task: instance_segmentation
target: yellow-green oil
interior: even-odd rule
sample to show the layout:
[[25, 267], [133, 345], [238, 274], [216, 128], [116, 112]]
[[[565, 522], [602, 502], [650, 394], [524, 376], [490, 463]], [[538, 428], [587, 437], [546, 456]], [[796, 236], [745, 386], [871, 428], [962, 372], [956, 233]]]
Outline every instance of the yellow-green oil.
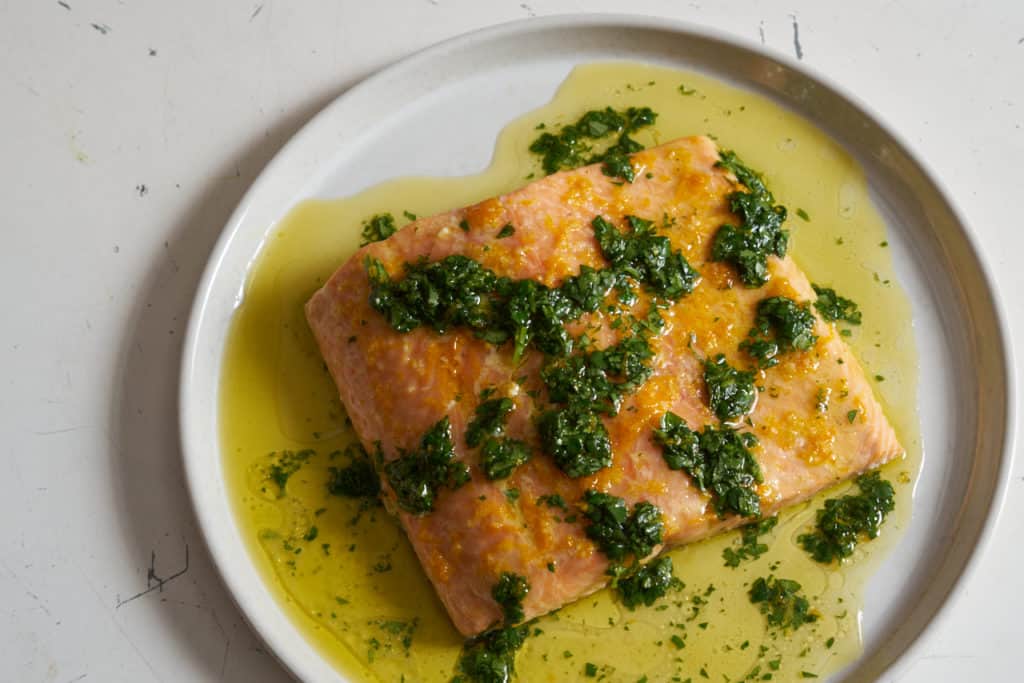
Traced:
[[[831, 139], [801, 117], [757, 95], [696, 74], [632, 63], [582, 65], [573, 70], [549, 104], [514, 121], [499, 136], [491, 166], [478, 175], [461, 178], [401, 178], [340, 200], [303, 202], [273, 229], [250, 271], [225, 350], [220, 400], [220, 420], [225, 472], [237, 519], [257, 567], [285, 611], [322, 654], [353, 681], [450, 681], [462, 642], [421, 571], [401, 528], [379, 507], [361, 509], [359, 503], [326, 493], [332, 454], [355, 440], [303, 315], [303, 303], [358, 246], [362, 220], [379, 213], [430, 215], [514, 189], [542, 171], [528, 149], [540, 122], [550, 127], [571, 122], [590, 108], [649, 106], [659, 114], [655, 127], [635, 135], [645, 146], [692, 134], [710, 134], [764, 175], [777, 200], [790, 208], [791, 254], [815, 282], [831, 286], [860, 304], [864, 322], [848, 340], [869, 374], [885, 377], [875, 385], [908, 455], [883, 471], [897, 489], [897, 506], [879, 539], [863, 545], [842, 567], [825, 567], [812, 561], [795, 541], [811, 525], [824, 497], [843, 493], [843, 486], [784, 513], [767, 540], [769, 552], [734, 569], [723, 566], [722, 550], [740, 543], [736, 532], [672, 551], [676, 574], [686, 585], [653, 607], [627, 611], [606, 590], [539, 620], [516, 662], [520, 681], [582, 680], [588, 661], [606, 681], [669, 680], [741, 680], [756, 670], [778, 681], [800, 679], [805, 671], [824, 677], [852, 661], [860, 652], [859, 611], [864, 582], [910, 520], [913, 487], [922, 457], [916, 410], [917, 365], [909, 304], [894, 276], [884, 225], [871, 203], [861, 168]], [[746, 592], [754, 578], [771, 574], [799, 581], [821, 619], [792, 633], [772, 636]], [[284, 451], [315, 450], [280, 491], [270, 469]]]

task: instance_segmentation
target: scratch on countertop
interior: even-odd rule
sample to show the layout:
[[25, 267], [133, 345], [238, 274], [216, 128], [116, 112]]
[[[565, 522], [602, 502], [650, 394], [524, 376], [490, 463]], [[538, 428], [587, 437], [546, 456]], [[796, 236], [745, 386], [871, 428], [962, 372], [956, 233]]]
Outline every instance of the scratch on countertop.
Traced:
[[144, 197], [149, 192], [148, 187], [144, 184], [138, 184], [135, 188], [137, 192], [139, 197]]
[[[37, 594], [28, 588], [22, 581], [18, 574], [11, 569], [6, 563], [0, 561], [0, 564], [10, 577], [24, 590], [25, 594], [38, 604], [39, 608], [49, 617], [53, 616], [47, 607], [45, 601]], [[26, 565], [26, 568], [30, 568], [33, 565]]]
[[221, 633], [225, 640], [225, 647], [222, 658], [220, 673], [220, 680], [224, 681], [230, 651], [231, 639], [228, 633], [221, 623], [217, 615], [216, 610], [211, 608], [210, 613], [213, 621], [215, 625]]
[[123, 600], [121, 600], [118, 594], [115, 609], [155, 591], [163, 591], [164, 586], [188, 572], [189, 568], [189, 547], [187, 543], [185, 545], [185, 554], [184, 567], [173, 574], [165, 578], [158, 576], [155, 570], [156, 555], [154, 550], [151, 553], [151, 562], [147, 574], [147, 589], [139, 592]]
[[250, 17], [249, 22], [253, 21], [261, 12], [264, 6], [261, 4], [256, 6]]
[[762, 45], [766, 43], [766, 39], [765, 30], [764, 20], [761, 20], [759, 24], [759, 35], [760, 41]]
[[150, 48], [148, 50], [148, 54], [150, 57], [154, 57], [158, 54], [156, 49]]
[[93, 28], [100, 33], [104, 35], [108, 34], [112, 30], [109, 25], [103, 24], [91, 23], [92, 28]]
[[536, 17], [536, 14], [532, 7], [525, 3], [521, 3], [520, 6], [522, 9], [526, 11], [529, 17]]
[[62, 7], [69, 11], [71, 10], [71, 6], [66, 2], [62, 0], [58, 0], [57, 4]]
[[84, 679], [88, 676], [87, 672], [82, 674], [74, 678], [69, 680], [68, 683], [75, 683]]
[[1024, 44], [1024, 37], [1021, 37], [1017, 42], [1018, 45]]
[[31, 85], [19, 79], [15, 79], [15, 83], [24, 89], [32, 95], [36, 97], [40, 97], [41, 96], [38, 90], [37, 90]]
[[100, 594], [96, 587], [85, 572], [72, 560], [73, 565], [101, 607], [97, 614], [105, 614], [124, 639], [129, 645], [153, 676], [153, 680], [159, 681], [163, 680], [143, 653], [136, 644], [131, 636], [115, 616], [115, 610], [111, 610], [107, 607], [108, 603]]
[[83, 425], [81, 426], [76, 426], [44, 431], [34, 431], [33, 434], [37, 436], [46, 436], [67, 433], [87, 428]]
[[26, 589], [26, 594], [31, 598], [38, 604], [40, 609], [49, 617], [53, 616], [52, 614], [46, 606], [45, 602], [38, 595], [31, 591]]
[[803, 49], [800, 41], [798, 20], [795, 14], [791, 15], [793, 31], [793, 42], [795, 54], [798, 60], [802, 60], [803, 56]]

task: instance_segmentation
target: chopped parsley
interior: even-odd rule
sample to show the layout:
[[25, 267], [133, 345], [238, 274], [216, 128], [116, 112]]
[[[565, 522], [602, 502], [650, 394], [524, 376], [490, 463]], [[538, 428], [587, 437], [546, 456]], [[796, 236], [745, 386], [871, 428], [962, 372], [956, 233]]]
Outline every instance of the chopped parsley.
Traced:
[[592, 474], [611, 464], [612, 456], [610, 439], [599, 414], [617, 415], [623, 396], [639, 387], [652, 374], [648, 362], [654, 356], [647, 341], [643, 336], [629, 336], [608, 348], [549, 361], [541, 373], [551, 402], [564, 405], [541, 413], [538, 424], [540, 437], [545, 450], [565, 473], [574, 478]]
[[598, 414], [588, 409], [570, 405], [562, 409], [546, 411], [540, 415], [538, 426], [540, 438], [546, 452], [552, 457], [558, 467], [569, 476], [576, 478], [593, 474], [611, 464], [612, 460], [611, 442], [607, 430]]
[[542, 495], [537, 500], [537, 505], [545, 505], [552, 508], [559, 508], [566, 511], [569, 509], [563, 497], [559, 494], [555, 493], [556, 494]]
[[728, 364], [724, 355], [719, 353], [714, 359], [704, 360], [704, 378], [707, 388], [711, 410], [722, 421], [729, 422], [749, 413], [753, 408], [757, 395], [754, 385], [754, 373], [737, 370]]
[[339, 496], [355, 498], [367, 498], [376, 497], [380, 491], [380, 481], [376, 470], [362, 446], [357, 444], [355, 448], [345, 449], [351, 458], [350, 464], [344, 467], [330, 467], [327, 486], [329, 494]]
[[[369, 622], [369, 623], [376, 626], [393, 638], [398, 639], [402, 647], [407, 654], [412, 645], [414, 635], [419, 625], [419, 619], [415, 618], [410, 621], [377, 619]], [[392, 646], [388, 644], [384, 646], [389, 650]]]
[[631, 513], [627, 509], [625, 501], [621, 498], [589, 489], [584, 495], [584, 513], [590, 523], [585, 532], [611, 561], [620, 561], [630, 556], [637, 562], [649, 555], [662, 540], [664, 527], [660, 510], [649, 502], [643, 501], [635, 504]]
[[592, 223], [596, 238], [603, 254], [616, 271], [645, 284], [656, 295], [673, 301], [693, 291], [700, 276], [690, 265], [680, 251], [672, 251], [669, 238], [654, 233], [654, 222], [630, 215], [625, 217], [630, 229], [626, 233], [622, 233], [602, 216], [597, 216]]
[[510, 438], [492, 438], [486, 440], [481, 450], [481, 467], [488, 478], [492, 480], [508, 478], [515, 469], [529, 460], [532, 454], [530, 448], [525, 442]]
[[[370, 283], [369, 303], [400, 333], [427, 325], [441, 335], [455, 328], [468, 328], [475, 336], [495, 345], [513, 342], [516, 362], [530, 345], [548, 356], [541, 374], [551, 406], [537, 420], [542, 447], [562, 470], [574, 478], [589, 475], [612, 464], [611, 442], [600, 415], [616, 415], [624, 397], [650, 378], [653, 353], [647, 337], [665, 326], [658, 308], [692, 291], [699, 278], [679, 251], [672, 251], [669, 238], [655, 234], [653, 221], [627, 215], [624, 233], [600, 216], [593, 221], [593, 230], [610, 267], [600, 271], [583, 265], [577, 275], [566, 278], [561, 286], [553, 289], [531, 279], [516, 280], [500, 277], [471, 258], [455, 254], [433, 263], [422, 260], [404, 265], [404, 278], [392, 278], [380, 261], [370, 257], [364, 261]], [[504, 478], [531, 456], [524, 442], [503, 438], [504, 423], [515, 404], [508, 398], [489, 399], [485, 395], [464, 435], [468, 446], [481, 448], [481, 465], [489, 479]], [[617, 290], [620, 304], [631, 305], [638, 299], [630, 283], [641, 284], [655, 296], [644, 319], [633, 319], [629, 333], [605, 349], [588, 350], [593, 341], [585, 334], [574, 340], [564, 325], [599, 309], [613, 288]], [[388, 472], [402, 475], [392, 485], [405, 509], [419, 513], [429, 511], [440, 481], [454, 487], [467, 475], [460, 464], [449, 478], [437, 464], [427, 466], [423, 450], [414, 458], [408, 454], [387, 466]], [[724, 387], [728, 402], [743, 404], [744, 399], [737, 387]], [[724, 386], [727, 379], [721, 372], [715, 381]], [[732, 378], [732, 385], [748, 375], [741, 373]]]
[[492, 589], [492, 596], [501, 608], [504, 615], [504, 624], [509, 625], [522, 621], [524, 615], [522, 604], [530, 589], [529, 582], [523, 576], [510, 572], [503, 572], [499, 580]]
[[502, 436], [507, 418], [514, 408], [514, 402], [506, 397], [485, 400], [476, 406], [474, 417], [467, 428], [465, 435], [466, 444], [471, 447], [482, 446], [480, 450], [480, 464], [486, 476], [491, 480], [507, 478], [520, 465], [526, 462], [532, 455], [528, 445], [522, 441]]
[[855, 480], [860, 492], [826, 500], [823, 508], [818, 511], [815, 530], [798, 537], [798, 542], [816, 561], [827, 564], [850, 557], [859, 543], [864, 539], [875, 539], [879, 534], [886, 515], [894, 509], [894, 489], [889, 482], [881, 478], [877, 470], [860, 476]]
[[521, 626], [489, 631], [467, 642], [459, 659], [457, 667], [460, 674], [453, 678], [452, 683], [509, 683], [514, 675], [514, 662], [515, 656], [529, 634], [529, 626]]
[[513, 339], [515, 348], [514, 358], [518, 360], [530, 343], [548, 355], [565, 355], [573, 350], [572, 340], [562, 323], [577, 319], [585, 310], [576, 306], [560, 289], [551, 289], [533, 280], [502, 281], [505, 299], [494, 306], [495, 314], [492, 325], [492, 331], [484, 338], [496, 343], [501, 343], [506, 339]]
[[725, 566], [730, 567], [738, 567], [743, 561], [756, 559], [768, 551], [768, 546], [760, 541], [762, 535], [768, 534], [776, 525], [779, 518], [773, 516], [750, 523], [740, 528], [741, 542], [739, 548], [725, 548], [722, 554]]
[[671, 557], [664, 556], [645, 564], [629, 576], [619, 579], [616, 584], [616, 588], [624, 606], [631, 610], [640, 605], [651, 606], [657, 600], [665, 595], [672, 586], [679, 583], [673, 574], [673, 566]]
[[853, 325], [860, 325], [862, 321], [862, 315], [857, 304], [852, 300], [838, 295], [834, 289], [822, 287], [813, 283], [813, 288], [817, 296], [814, 306], [826, 321], [841, 321]]
[[550, 361], [542, 371], [542, 378], [548, 390], [550, 401], [612, 415], [617, 414], [623, 396], [639, 387], [651, 375], [651, 368], [646, 364], [654, 355], [648, 342], [642, 336], [628, 336], [609, 348]]
[[789, 233], [782, 228], [787, 212], [785, 207], [774, 204], [774, 197], [765, 185], [760, 175], [743, 164], [733, 151], [721, 152], [717, 165], [732, 172], [748, 191], [735, 191], [727, 196], [731, 211], [741, 217], [741, 225], [737, 226], [727, 224], [720, 227], [715, 236], [712, 247], [712, 260], [733, 263], [742, 281], [747, 287], [761, 287], [770, 279], [766, 260], [771, 254], [781, 258], [786, 255]]
[[660, 429], [654, 430], [654, 440], [661, 446], [663, 457], [670, 469], [675, 470], [685, 469], [690, 470], [696, 470], [702, 466], [703, 456], [700, 450], [698, 434], [690, 430], [685, 420], [674, 413], [668, 412], [661, 417]]
[[763, 478], [759, 465], [749, 450], [759, 443], [752, 433], [735, 431], [725, 426], [719, 427], [705, 426], [699, 434], [689, 429], [684, 419], [668, 411], [662, 418], [660, 428], [654, 431], [655, 441], [661, 445], [663, 457], [670, 468], [685, 470], [699, 490], [713, 493], [714, 506], [720, 517], [730, 512], [744, 516], [756, 516], [760, 514], [760, 503], [755, 487]]
[[400, 451], [399, 457], [385, 464], [384, 471], [400, 505], [404, 510], [416, 514], [422, 514], [432, 511], [437, 494], [441, 486], [456, 490], [470, 479], [467, 465], [455, 460], [454, 447], [450, 420], [445, 416], [428, 430], [422, 438], [419, 448], [411, 452]]
[[509, 397], [501, 397], [483, 401], [476, 406], [474, 418], [470, 422], [465, 433], [466, 444], [470, 447], [478, 447], [487, 436], [500, 436], [504, 430], [504, 426], [508, 416], [514, 410], [514, 402]]
[[749, 590], [750, 603], [759, 605], [761, 612], [765, 615], [770, 626], [788, 630], [794, 630], [805, 624], [817, 621], [818, 615], [810, 609], [809, 601], [800, 594], [801, 585], [796, 581], [769, 576], [756, 579]]
[[654, 234], [651, 221], [627, 216], [632, 230], [624, 235], [601, 217], [594, 220], [594, 229], [612, 266], [601, 271], [582, 265], [579, 274], [566, 278], [560, 288], [550, 288], [532, 279], [514, 280], [498, 276], [475, 260], [461, 255], [451, 255], [437, 262], [422, 260], [404, 264], [404, 278], [393, 278], [379, 260], [368, 256], [365, 265], [370, 283], [369, 302], [397, 332], [408, 332], [421, 326], [429, 326], [441, 335], [454, 328], [468, 328], [475, 336], [498, 346], [512, 340], [514, 344], [514, 360], [518, 361], [530, 344], [549, 356], [565, 356], [572, 353], [575, 343], [564, 326], [586, 313], [597, 311], [613, 286], [619, 287], [621, 299], [630, 279], [638, 280], [658, 296], [676, 299], [692, 290], [698, 277], [679, 252], [671, 251], [668, 239]]
[[276, 459], [268, 468], [268, 478], [278, 486], [278, 497], [284, 497], [286, 489], [286, 485], [291, 476], [299, 470], [311, 457], [315, 455], [315, 451], [308, 449], [298, 451], [284, 450], [279, 453], [274, 453], [270, 455]]
[[609, 270], [597, 270], [586, 265], [581, 265], [579, 274], [566, 279], [559, 289], [561, 294], [567, 298], [573, 310], [590, 313], [597, 310], [615, 283], [616, 279], [615, 274]]
[[806, 350], [812, 347], [817, 338], [813, 333], [814, 319], [807, 304], [799, 304], [793, 300], [785, 297], [770, 297], [759, 302], [756, 323], [756, 328], [761, 335], [766, 336], [772, 331], [781, 351], [798, 350]]
[[386, 239], [393, 235], [397, 230], [394, 216], [389, 213], [377, 214], [363, 221], [360, 246], [364, 246], [373, 242], [381, 241]]
[[405, 264], [405, 278], [393, 280], [379, 260], [367, 258], [366, 266], [371, 285], [369, 301], [372, 307], [384, 316], [395, 330], [403, 333], [427, 325], [441, 335], [453, 328], [468, 328], [479, 338], [496, 345], [514, 341], [514, 359], [518, 360], [530, 343], [548, 355], [566, 355], [572, 351], [572, 340], [563, 324], [576, 320], [584, 313], [596, 310], [614, 283], [613, 273], [582, 267], [579, 275], [567, 278], [561, 288], [550, 288], [532, 279], [516, 280], [500, 277], [474, 260], [461, 255], [452, 255], [436, 262], [419, 261]]
[[808, 304], [800, 304], [787, 297], [777, 296], [761, 300], [758, 305], [754, 328], [750, 330], [747, 340], [740, 344], [740, 348], [757, 360], [760, 367], [765, 368], [778, 364], [778, 354], [793, 351], [805, 351], [813, 347], [818, 337], [813, 333], [815, 320]]
[[603, 161], [602, 172], [607, 176], [632, 183], [635, 179], [635, 172], [631, 164], [630, 154], [643, 150], [643, 145], [632, 139], [627, 134], [623, 133], [616, 142], [595, 160]]
[[502, 239], [511, 236], [515, 233], [515, 229], [513, 225], [509, 224], [505, 224], [499, 231], [497, 234], [497, 238]]
[[[642, 146], [628, 135], [655, 122], [657, 114], [647, 107], [638, 108], [632, 107], [618, 112], [609, 107], [602, 110], [590, 110], [573, 124], [563, 126], [558, 133], [544, 132], [530, 145], [529, 150], [541, 157], [543, 169], [548, 174], [572, 169], [589, 164], [603, 162], [603, 170], [606, 175], [632, 182], [635, 177], [629, 158], [629, 154], [642, 150]], [[602, 152], [595, 152], [594, 141], [618, 134], [617, 140]]]
[[490, 294], [499, 286], [497, 276], [474, 260], [461, 255], [452, 255], [431, 264], [423, 260], [405, 264], [405, 279], [392, 280], [381, 262], [371, 257], [365, 261], [371, 285], [370, 305], [386, 317], [390, 325], [399, 332], [408, 332], [422, 325], [428, 325], [441, 334], [452, 328], [466, 326], [483, 336], [489, 331], [492, 315]]

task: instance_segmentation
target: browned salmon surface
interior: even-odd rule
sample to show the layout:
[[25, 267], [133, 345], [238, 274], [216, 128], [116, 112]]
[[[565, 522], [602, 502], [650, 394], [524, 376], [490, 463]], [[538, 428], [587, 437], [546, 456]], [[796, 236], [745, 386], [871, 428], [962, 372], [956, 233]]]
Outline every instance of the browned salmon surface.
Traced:
[[[598, 164], [549, 176], [514, 192], [461, 209], [415, 221], [390, 238], [361, 248], [307, 303], [307, 317], [354, 426], [368, 451], [378, 442], [386, 460], [416, 448], [425, 432], [446, 415], [452, 424], [457, 459], [470, 464], [471, 482], [455, 490], [441, 489], [432, 512], [418, 516], [399, 509], [384, 478], [384, 500], [400, 520], [426, 572], [460, 633], [474, 635], [501, 621], [503, 613], [490, 592], [503, 571], [514, 572], [528, 579], [531, 588], [523, 604], [527, 619], [548, 612], [605, 586], [608, 560], [585, 534], [584, 516], [574, 517], [537, 499], [557, 492], [571, 507], [591, 488], [635, 502], [649, 501], [663, 512], [665, 548], [694, 541], [749, 521], [732, 514], [720, 519], [708, 494], [700, 491], [684, 471], [669, 469], [652, 435], [666, 411], [675, 412], [694, 429], [719, 422], [709, 409], [702, 360], [721, 353], [737, 368], [752, 365], [739, 347], [753, 325], [760, 300], [783, 295], [802, 303], [816, 298], [808, 279], [790, 258], [769, 257], [770, 281], [759, 289], [744, 288], [731, 265], [710, 261], [711, 241], [721, 224], [737, 224], [726, 196], [740, 188], [735, 177], [716, 165], [720, 153], [705, 136], [680, 139], [632, 155], [636, 182], [622, 183], [605, 175]], [[664, 330], [651, 338], [653, 375], [635, 392], [626, 396], [617, 415], [603, 417], [613, 448], [613, 463], [595, 474], [572, 480], [543, 453], [535, 419], [544, 404], [541, 353], [531, 350], [515, 363], [511, 343], [496, 347], [458, 328], [441, 335], [426, 326], [400, 334], [369, 304], [370, 284], [363, 260], [372, 255], [396, 278], [407, 262], [464, 254], [503, 276], [557, 286], [583, 266], [607, 267], [590, 223], [599, 215], [620, 226], [627, 215], [652, 219], [702, 277], [693, 292], [663, 310]], [[804, 500], [823, 489], [900, 455], [903, 451], [860, 366], [833, 325], [816, 318], [814, 347], [781, 355], [779, 365], [757, 372], [758, 400], [744, 428], [759, 437], [753, 451], [764, 477], [756, 489], [764, 516]], [[492, 388], [516, 402], [506, 433], [529, 444], [535, 455], [505, 480], [490, 481], [480, 470], [478, 450], [467, 447], [463, 437], [483, 389]], [[613, 343], [617, 336], [598, 312], [575, 324], [575, 329], [594, 328], [598, 347]], [[506, 223], [516, 227], [511, 237], [495, 237]]]

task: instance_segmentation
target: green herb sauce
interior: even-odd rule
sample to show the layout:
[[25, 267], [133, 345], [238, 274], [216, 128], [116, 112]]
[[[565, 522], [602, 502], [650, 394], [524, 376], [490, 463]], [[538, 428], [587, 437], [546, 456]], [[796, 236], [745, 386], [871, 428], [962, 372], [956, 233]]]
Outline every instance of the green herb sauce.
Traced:
[[801, 584], [795, 581], [770, 576], [756, 579], [749, 590], [750, 603], [759, 605], [761, 612], [766, 616], [769, 626], [785, 630], [795, 630], [803, 625], [817, 621], [818, 615], [811, 610], [809, 602], [800, 592], [802, 588]]
[[827, 564], [850, 557], [859, 543], [864, 539], [874, 539], [879, 535], [881, 526], [887, 515], [894, 510], [894, 489], [889, 482], [881, 478], [877, 470], [860, 476], [854, 481], [861, 492], [827, 500], [818, 512], [814, 531], [799, 536], [798, 542], [816, 561]]
[[760, 175], [743, 164], [733, 151], [723, 151], [717, 165], [731, 171], [747, 190], [733, 192], [728, 197], [730, 209], [743, 220], [740, 226], [724, 225], [717, 231], [712, 248], [712, 260], [733, 263], [742, 281], [748, 287], [761, 287], [771, 278], [767, 265], [768, 256], [785, 257], [788, 244], [789, 232], [782, 227], [787, 215], [786, 207], [774, 204], [774, 197], [765, 185]]
[[384, 464], [384, 471], [400, 506], [407, 511], [416, 514], [422, 514], [432, 511], [439, 488], [457, 489], [469, 480], [468, 466], [454, 459], [454, 447], [450, 422], [446, 415], [428, 430], [422, 439], [419, 449], [411, 452], [401, 452], [399, 457]]

